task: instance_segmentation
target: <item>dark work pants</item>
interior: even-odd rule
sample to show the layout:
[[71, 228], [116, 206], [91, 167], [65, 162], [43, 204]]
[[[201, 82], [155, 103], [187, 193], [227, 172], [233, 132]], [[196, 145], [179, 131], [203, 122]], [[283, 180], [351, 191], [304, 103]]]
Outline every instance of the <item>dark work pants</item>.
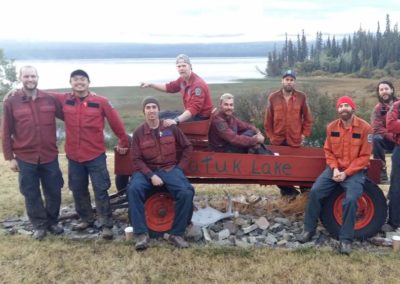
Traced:
[[94, 216], [88, 187], [89, 183], [89, 176], [91, 181], [94, 193], [97, 214], [100, 226], [112, 228], [113, 224], [110, 202], [108, 192], [107, 192], [111, 185], [110, 179], [106, 164], [106, 155], [103, 153], [95, 159], [81, 163], [70, 159], [68, 159], [69, 163], [68, 165], [69, 169], [69, 187], [73, 194], [76, 212], [83, 221], [91, 223], [94, 222]]
[[383, 136], [378, 134], [379, 135], [373, 135], [373, 157], [374, 159], [378, 159], [382, 161], [382, 167], [386, 169], [385, 150], [391, 152], [393, 151], [395, 144], [395, 143], [389, 141], [383, 138]]
[[[153, 172], [162, 179], [166, 188], [172, 195], [175, 201], [175, 216], [172, 228], [170, 234], [183, 236], [188, 223], [188, 221], [192, 213], [193, 205], [194, 189], [180, 168], [174, 167], [171, 171], [159, 170]], [[135, 234], [147, 233], [148, 230], [145, 219], [144, 205], [147, 191], [153, 190], [153, 186], [150, 179], [140, 172], [135, 172], [132, 176], [128, 189], [128, 199], [130, 219], [134, 228]]]
[[396, 228], [400, 226], [400, 146], [398, 143], [394, 149], [392, 153], [392, 169], [390, 179], [390, 186], [388, 195], [390, 196], [389, 201], [389, 218], [388, 223]]
[[345, 192], [345, 198], [342, 203], [343, 213], [342, 225], [339, 234], [339, 241], [352, 241], [354, 237], [354, 227], [356, 219], [357, 205], [358, 198], [362, 195], [365, 181], [365, 171], [360, 171], [351, 176], [347, 177], [343, 182], [337, 183], [332, 178], [333, 172], [328, 166], [314, 183], [311, 189], [308, 197], [308, 201], [305, 213], [304, 224], [304, 230], [308, 232], [314, 231], [316, 229], [322, 206], [323, 199], [329, 196], [336, 188], [339, 183]]
[[[49, 163], [43, 164], [33, 164], [17, 159], [17, 162], [20, 170], [19, 175], [19, 183], [20, 191], [23, 195], [25, 199], [25, 205], [27, 212], [27, 214], [35, 230], [36, 229], [44, 229], [51, 225], [57, 224], [58, 220], [61, 201], [61, 189], [64, 183], [57, 159]], [[42, 187], [44, 200], [43, 201], [40, 189], [40, 183]]]
[[[282, 196], [291, 196], [299, 194], [299, 191], [293, 186], [278, 186], [279, 189]], [[282, 146], [289, 146], [286, 140], [285, 140], [279, 145]]]

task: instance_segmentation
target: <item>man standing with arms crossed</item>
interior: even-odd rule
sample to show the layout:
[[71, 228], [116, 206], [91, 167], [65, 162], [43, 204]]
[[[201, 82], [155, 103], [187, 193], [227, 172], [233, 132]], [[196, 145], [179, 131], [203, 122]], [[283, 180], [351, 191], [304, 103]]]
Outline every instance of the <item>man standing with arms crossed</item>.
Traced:
[[156, 90], [169, 93], [174, 93], [181, 92], [185, 110], [182, 112], [172, 112], [168, 111], [161, 114], [159, 118], [165, 118], [164, 123], [166, 127], [174, 124], [177, 125], [182, 122], [192, 120], [203, 120], [208, 119], [211, 115], [213, 107], [210, 90], [204, 80], [192, 71], [192, 67], [190, 59], [186, 54], [179, 54], [176, 59], [176, 67], [180, 76], [177, 80], [164, 84], [148, 83], [142, 82], [140, 86], [144, 88], [150, 87]]
[[[304, 141], [304, 138], [311, 134], [312, 122], [312, 115], [308, 105], [306, 95], [302, 92], [295, 90], [294, 88], [296, 84], [296, 73], [292, 70], [287, 70], [282, 77], [282, 88], [268, 96], [268, 101], [265, 113], [264, 126], [266, 134], [270, 141], [270, 144], [276, 145], [296, 147], [300, 147]], [[286, 186], [280, 186], [281, 194], [284, 195], [295, 195], [299, 193], [294, 187]]]
[[393, 150], [395, 145], [394, 134], [389, 132], [386, 126], [386, 119], [387, 113], [393, 104], [397, 99], [395, 96], [395, 91], [394, 87], [392, 83], [388, 81], [382, 81], [378, 83], [376, 91], [379, 102], [374, 108], [371, 121], [373, 129], [373, 158], [382, 160], [382, 166], [380, 178], [382, 184], [387, 184], [389, 181], [386, 167], [385, 150], [389, 151]]
[[94, 225], [94, 217], [88, 187], [90, 177], [95, 197], [96, 211], [98, 218], [102, 238], [107, 239], [112, 239], [113, 235], [112, 229], [113, 225], [112, 215], [108, 191], [111, 185], [110, 179], [106, 163], [106, 148], [104, 142], [104, 119], [106, 118], [111, 128], [119, 139], [117, 150], [120, 154], [125, 154], [128, 149], [128, 141], [124, 126], [117, 112], [106, 98], [97, 95], [89, 91], [89, 86], [90, 82], [88, 74], [84, 71], [79, 69], [72, 72], [70, 76], [70, 82], [73, 93], [61, 94], [55, 94], [62, 104], [65, 118], [66, 141], [65, 146], [66, 155], [68, 159], [69, 181], [69, 187], [73, 194], [75, 203], [76, 210], [81, 220], [71, 229], [76, 230], [83, 230]]
[[308, 197], [308, 202], [305, 213], [304, 224], [304, 230], [298, 240], [302, 243], [310, 241], [315, 234], [317, 225], [321, 210], [323, 199], [329, 196], [340, 185], [345, 192], [345, 198], [342, 205], [343, 209], [342, 225], [339, 233], [340, 251], [343, 254], [351, 254], [351, 245], [354, 238], [354, 226], [356, 221], [357, 203], [358, 199], [362, 194], [366, 176], [366, 168], [368, 167], [372, 148], [372, 127], [365, 121], [354, 115], [356, 109], [356, 105], [351, 98], [347, 96], [340, 97], [335, 105], [340, 118], [332, 122], [327, 127], [327, 136], [324, 147], [327, 167], [314, 183]]
[[128, 190], [128, 196], [130, 217], [137, 239], [135, 246], [136, 250], [143, 250], [148, 248], [149, 244], [149, 237], [148, 230], [145, 218], [144, 205], [146, 194], [155, 187], [160, 187], [165, 186], [168, 191], [172, 194], [175, 202], [175, 215], [174, 220], [170, 234], [169, 241], [179, 248], [187, 248], [188, 244], [183, 238], [183, 236], [193, 209], [192, 205], [194, 193], [194, 189], [182, 171], [188, 164], [189, 158], [192, 151], [192, 145], [176, 125], [166, 127], [159, 118], [160, 105], [157, 99], [153, 97], [146, 97], [143, 102], [143, 110], [145, 117], [145, 122], [136, 129], [133, 136], [132, 148], [133, 152], [133, 162], [134, 170]]
[[[61, 201], [61, 189], [64, 183], [58, 162], [58, 152], [56, 142], [56, 127], [55, 118], [63, 119], [62, 106], [57, 100], [46, 93], [37, 89], [38, 79], [37, 70], [31, 66], [25, 66], [20, 69], [19, 78], [23, 85], [22, 89], [14, 91], [14, 95], [6, 97], [4, 104], [2, 143], [5, 160], [9, 161], [9, 166], [12, 171], [19, 173], [19, 182], [20, 192], [24, 195], [27, 213], [34, 230], [33, 239], [42, 240], [46, 235], [47, 231], [54, 234], [62, 234], [64, 228], [57, 226]], [[42, 186], [44, 201], [41, 194], [40, 185]]]

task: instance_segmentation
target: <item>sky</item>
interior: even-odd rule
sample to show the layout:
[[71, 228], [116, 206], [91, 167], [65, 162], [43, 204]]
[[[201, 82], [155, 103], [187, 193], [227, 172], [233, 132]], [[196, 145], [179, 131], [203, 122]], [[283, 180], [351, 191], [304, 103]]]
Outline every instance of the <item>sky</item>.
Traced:
[[332, 35], [350, 34], [361, 28], [375, 32], [379, 20], [382, 30], [385, 26], [386, 14], [390, 15], [392, 26], [400, 20], [400, 6], [398, 0], [357, 0], [337, 1], [319, 0], [313, 1], [295, 0], [137, 0], [3, 0], [1, 4], [0, 31], [0, 39], [40, 41], [130, 42], [147, 43], [204, 43], [227, 42], [284, 41], [286, 32], [293, 39], [304, 30], [308, 39], [314, 39], [317, 31]]

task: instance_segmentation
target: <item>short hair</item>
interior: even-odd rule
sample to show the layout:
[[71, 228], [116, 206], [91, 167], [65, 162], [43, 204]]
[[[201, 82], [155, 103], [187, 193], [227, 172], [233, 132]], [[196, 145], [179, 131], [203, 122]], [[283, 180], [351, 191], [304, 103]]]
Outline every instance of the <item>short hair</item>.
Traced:
[[33, 69], [38, 77], [38, 72], [36, 68], [30, 65], [24, 65], [26, 66], [22, 66], [19, 71], [19, 77], [23, 76], [22, 75], [22, 71], [25, 69]]
[[221, 104], [223, 100], [228, 99], [234, 99], [234, 96], [232, 94], [228, 93], [225, 93], [221, 95], [220, 100], [220, 104]]

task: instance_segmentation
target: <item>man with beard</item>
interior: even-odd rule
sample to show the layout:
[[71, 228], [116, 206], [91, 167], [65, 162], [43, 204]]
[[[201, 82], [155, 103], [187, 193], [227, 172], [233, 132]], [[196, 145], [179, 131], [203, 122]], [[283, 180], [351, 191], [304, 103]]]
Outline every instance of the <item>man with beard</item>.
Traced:
[[386, 119], [387, 113], [392, 105], [397, 99], [395, 96], [395, 89], [392, 83], [388, 81], [380, 81], [377, 86], [376, 91], [379, 102], [375, 107], [372, 114], [371, 124], [373, 128], [373, 155], [374, 159], [380, 159], [382, 162], [382, 166], [380, 179], [382, 184], [386, 184], [389, 182], [386, 168], [385, 151], [392, 151], [395, 145], [394, 134], [389, 132], [386, 126]]
[[[312, 120], [312, 115], [308, 105], [306, 95], [302, 92], [295, 90], [296, 80], [296, 73], [292, 70], [287, 70], [282, 77], [282, 88], [268, 96], [268, 101], [265, 113], [264, 126], [266, 134], [270, 141], [270, 144], [295, 147], [300, 147], [304, 141], [304, 138], [311, 134]], [[294, 187], [286, 186], [281, 186], [280, 189], [282, 195], [295, 195], [299, 193]]]
[[386, 123], [388, 131], [394, 135], [395, 146], [393, 150], [391, 159], [392, 163], [392, 167], [390, 179], [389, 198], [389, 214], [388, 223], [393, 229], [397, 229], [400, 225], [400, 164], [400, 101], [398, 100], [393, 104], [391, 108], [387, 114]]
[[308, 202], [305, 213], [304, 224], [304, 229], [298, 240], [302, 243], [310, 241], [315, 234], [318, 221], [322, 205], [323, 199], [327, 197], [340, 185], [345, 192], [345, 198], [342, 205], [343, 210], [342, 225], [339, 233], [340, 247], [341, 254], [350, 254], [351, 250], [351, 246], [354, 236], [354, 227], [356, 219], [357, 203], [358, 198], [362, 195], [366, 176], [366, 168], [368, 167], [372, 148], [372, 127], [365, 121], [354, 115], [357, 106], [349, 96], [343, 96], [338, 99], [336, 106], [340, 118], [332, 122], [327, 127], [327, 137], [324, 146], [327, 167], [314, 183], [308, 197]]
[[165, 119], [163, 122], [165, 126], [176, 125], [184, 121], [197, 120], [204, 120], [210, 118], [213, 107], [210, 90], [204, 80], [192, 71], [192, 67], [190, 59], [186, 54], [179, 54], [176, 59], [176, 67], [180, 77], [176, 80], [165, 84], [149, 83], [141, 82], [140, 87], [146, 88], [150, 87], [161, 92], [174, 93], [181, 92], [185, 111], [167, 111], [160, 113], [160, 118]]
[[192, 206], [194, 193], [194, 189], [182, 171], [188, 164], [189, 158], [192, 151], [192, 146], [180, 129], [174, 125], [166, 127], [159, 118], [160, 105], [157, 99], [153, 97], [146, 97], [143, 101], [143, 110], [145, 117], [145, 122], [136, 129], [133, 135], [133, 144], [132, 142], [134, 171], [128, 188], [129, 214], [137, 239], [135, 246], [135, 250], [143, 250], [148, 248], [149, 244], [149, 238], [144, 209], [144, 204], [147, 193], [153, 189], [153, 187], [159, 188], [163, 186], [172, 194], [175, 202], [175, 215], [173, 224], [170, 232], [169, 241], [178, 248], [187, 248], [188, 244], [183, 238], [189, 220], [193, 209]]
[[241, 120], [234, 116], [234, 95], [225, 92], [220, 98], [220, 103], [219, 110], [212, 118], [209, 135], [209, 143], [212, 151], [222, 152], [241, 153], [268, 154], [273, 153], [266, 149], [264, 143], [264, 138], [259, 129], [252, 125]]
[[[63, 119], [62, 106], [57, 100], [46, 93], [37, 89], [38, 77], [37, 70], [31, 66], [25, 66], [20, 69], [19, 78], [23, 85], [22, 89], [13, 91], [13, 95], [8, 95], [4, 102], [4, 107], [2, 131], [2, 146], [5, 160], [9, 162], [9, 168], [13, 171], [19, 173], [19, 188], [25, 199], [25, 205], [28, 217], [34, 229], [33, 239], [42, 240], [48, 232], [55, 234], [61, 234], [65, 230], [57, 225], [61, 201], [61, 189], [64, 183], [58, 161], [58, 152], [56, 142], [56, 125], [55, 118]], [[44, 200], [41, 193], [40, 184], [42, 188]]]

